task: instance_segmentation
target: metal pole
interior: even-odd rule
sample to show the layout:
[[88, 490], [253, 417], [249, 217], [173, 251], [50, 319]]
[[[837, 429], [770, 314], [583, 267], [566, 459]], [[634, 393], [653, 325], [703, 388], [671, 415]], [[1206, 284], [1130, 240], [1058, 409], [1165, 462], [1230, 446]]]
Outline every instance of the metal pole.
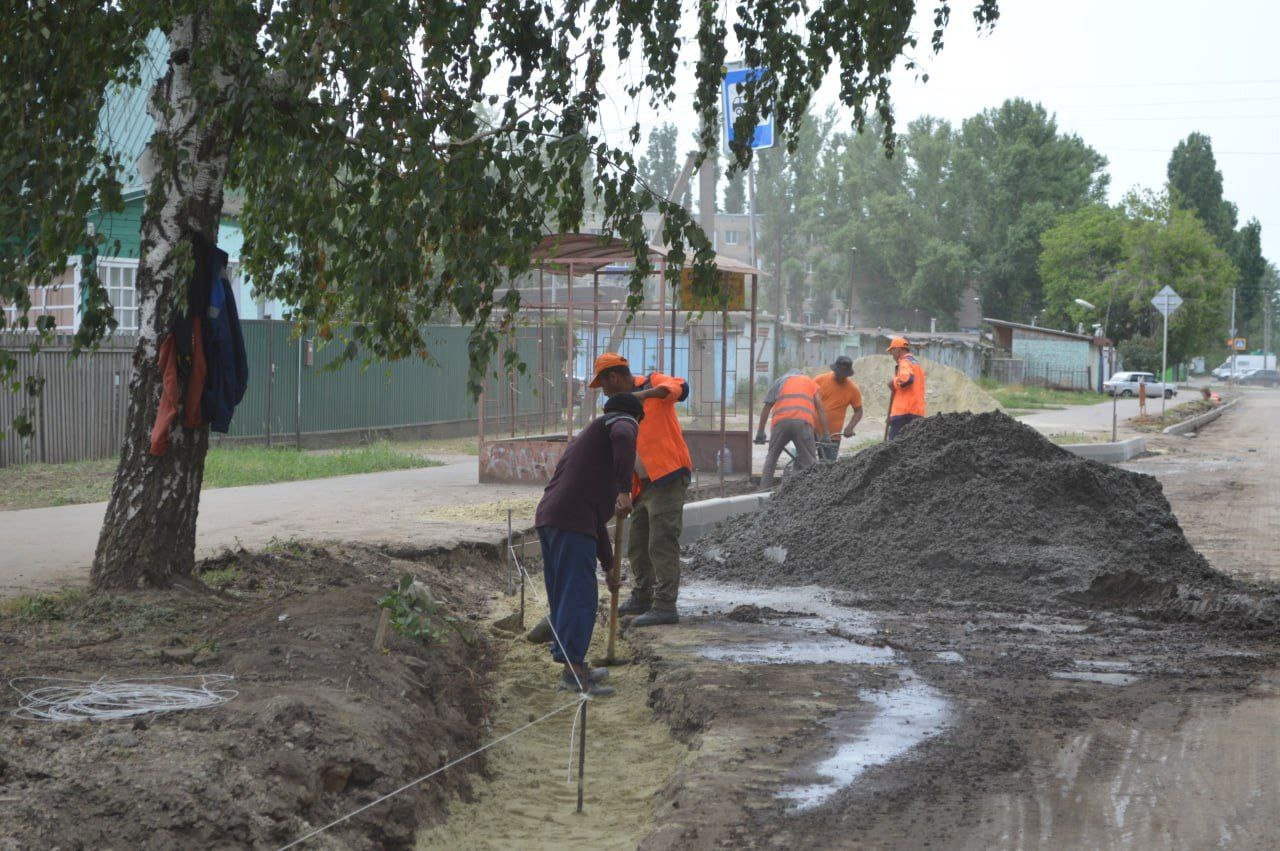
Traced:
[[573, 295], [574, 269], [572, 261], [568, 264], [567, 317], [566, 327], [568, 336], [567, 341], [566, 392], [567, 402], [566, 433], [567, 439], [572, 439], [574, 422], [574, 385], [576, 378], [576, 333], [574, 328]]
[[265, 433], [266, 445], [269, 449], [272, 445], [272, 427], [275, 366], [273, 350], [273, 317], [267, 316], [266, 321], [268, 370]]
[[782, 263], [782, 241], [781, 226], [779, 223], [776, 245], [775, 270], [775, 332], [773, 348], [772, 378], [776, 379], [781, 375], [780, 356], [782, 342], [783, 324], [783, 286]]
[[[671, 336], [670, 345], [671, 355], [670, 374], [674, 375], [676, 372], [676, 347], [677, 305], [679, 301], [679, 289], [673, 286], [672, 297], [671, 326]], [[688, 371], [688, 367], [686, 367], [686, 372]]]
[[302, 390], [301, 382], [303, 366], [303, 350], [305, 343], [300, 336], [297, 341], [298, 347], [296, 381], [295, 414], [295, 447], [297, 451], [302, 451], [301, 440]]
[[[758, 282], [758, 275], [753, 273], [751, 277], [752, 281], [751, 298], [749, 367], [748, 378], [748, 426], [747, 433], [749, 442], [754, 434], [753, 428], [754, 420], [754, 389], [756, 368], [757, 310]], [[747, 479], [749, 484], [753, 469], [753, 455], [750, 449], [751, 444], [748, 442], [747, 465]]]
[[754, 157], [747, 169], [749, 232], [749, 245], [751, 265], [754, 269], [757, 265], [755, 189], [754, 180]]
[[1118, 416], [1117, 412], [1118, 396], [1117, 394], [1113, 393], [1113, 412], [1112, 435], [1112, 441], [1113, 443], [1117, 442], [1117, 432]]
[[513, 509], [507, 509], [507, 536], [506, 540], [507, 546], [504, 552], [504, 563], [507, 568], [507, 578], [506, 587], [507, 593], [511, 593], [514, 585], [514, 566], [512, 562], [512, 547], [513, 543], [512, 524]]
[[[656, 357], [657, 371], [666, 372], [664, 361], [664, 324], [666, 293], [666, 260], [664, 256], [659, 265], [659, 288], [656, 318], [656, 339], [657, 347]], [[647, 370], [647, 363], [644, 368]]]
[[546, 418], [547, 412], [547, 394], [541, 383], [546, 381], [545, 359], [544, 354], [546, 329], [544, 314], [545, 295], [544, 290], [544, 268], [540, 263], [538, 271], [539, 300], [538, 313], [538, 324], [539, 334], [537, 344], [538, 369], [540, 416], [540, 431], [545, 435], [547, 428]]
[[1162, 371], [1161, 375], [1162, 391], [1161, 395], [1162, 403], [1162, 421], [1165, 414], [1167, 392], [1166, 394], [1164, 386], [1168, 379], [1167, 374], [1167, 357], [1169, 316], [1168, 312], [1169, 306], [1169, 298], [1167, 293], [1164, 298], [1164, 312], [1162, 363]]
[[1231, 372], [1228, 383], [1233, 385], [1235, 381], [1236, 365], [1236, 355], [1235, 338], [1237, 333], [1236, 320], [1236, 300], [1237, 290], [1233, 287], [1232, 294], [1231, 321], [1230, 336], [1232, 339], [1230, 361], [1231, 359]]
[[722, 357], [721, 372], [721, 404], [720, 419], [721, 457], [719, 466], [719, 481], [722, 498], [725, 494], [725, 472], [728, 456], [726, 431], [727, 385], [727, 370], [729, 318], [727, 305], [722, 312], [722, 329], [721, 352]]
[[582, 700], [580, 704], [580, 727], [579, 750], [579, 769], [577, 795], [577, 813], [581, 814], [583, 811], [586, 731], [587, 721], [587, 709], [588, 701]]

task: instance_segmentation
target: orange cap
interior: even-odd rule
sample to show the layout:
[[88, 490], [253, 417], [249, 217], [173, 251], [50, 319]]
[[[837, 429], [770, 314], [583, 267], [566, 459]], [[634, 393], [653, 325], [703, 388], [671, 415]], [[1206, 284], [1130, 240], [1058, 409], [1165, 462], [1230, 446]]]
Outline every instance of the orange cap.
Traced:
[[620, 366], [629, 367], [629, 363], [627, 359], [619, 354], [610, 352], [606, 352], [596, 358], [594, 364], [594, 377], [588, 387], [595, 388], [601, 387], [600, 377], [601, 373], [611, 368]]
[[910, 348], [910, 342], [904, 337], [899, 336], [892, 338], [886, 351], [891, 351], [897, 348]]

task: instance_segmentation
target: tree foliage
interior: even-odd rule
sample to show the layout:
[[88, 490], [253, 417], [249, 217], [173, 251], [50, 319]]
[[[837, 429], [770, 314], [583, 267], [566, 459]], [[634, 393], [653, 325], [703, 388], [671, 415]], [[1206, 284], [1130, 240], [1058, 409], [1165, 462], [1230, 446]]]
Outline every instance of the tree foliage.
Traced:
[[1229, 246], [1237, 219], [1237, 210], [1234, 204], [1224, 199], [1222, 173], [1218, 170], [1210, 138], [1203, 133], [1193, 132], [1173, 149], [1167, 168], [1167, 177], [1170, 194], [1175, 204], [1194, 213], [1214, 237], [1220, 247], [1225, 248]]
[[[1168, 284], [1183, 298], [1183, 305], [1173, 314], [1169, 326], [1169, 354], [1172, 362], [1213, 350], [1225, 326], [1223, 312], [1224, 296], [1236, 280], [1237, 270], [1196, 215], [1171, 203], [1166, 195], [1131, 193], [1121, 207], [1097, 205], [1064, 216], [1043, 237], [1044, 250], [1039, 271], [1045, 282], [1045, 324], [1061, 327], [1102, 322], [1107, 335], [1118, 340], [1162, 337], [1162, 319], [1150, 302], [1157, 292]], [[1093, 304], [1101, 314], [1074, 303], [1077, 297]]]
[[640, 157], [638, 164], [638, 174], [640, 179], [654, 194], [655, 198], [667, 198], [675, 185], [681, 169], [678, 153], [678, 132], [675, 124], [663, 123], [652, 129], [649, 134], [646, 154]]

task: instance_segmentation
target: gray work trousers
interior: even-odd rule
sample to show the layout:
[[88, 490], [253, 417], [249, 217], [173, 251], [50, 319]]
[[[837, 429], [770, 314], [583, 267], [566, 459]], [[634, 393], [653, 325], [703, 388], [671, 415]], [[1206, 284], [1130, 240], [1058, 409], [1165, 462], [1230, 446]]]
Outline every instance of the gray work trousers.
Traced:
[[795, 469], [800, 470], [813, 466], [817, 462], [815, 438], [812, 423], [797, 419], [786, 419], [772, 426], [767, 455], [762, 473], [759, 490], [764, 491], [772, 487], [778, 459], [787, 443], [793, 444], [795, 455]]
[[636, 600], [650, 603], [655, 610], [675, 612], [681, 572], [679, 541], [683, 527], [683, 509], [690, 481], [684, 474], [659, 484], [645, 487], [631, 514], [627, 552], [633, 581], [633, 595]]

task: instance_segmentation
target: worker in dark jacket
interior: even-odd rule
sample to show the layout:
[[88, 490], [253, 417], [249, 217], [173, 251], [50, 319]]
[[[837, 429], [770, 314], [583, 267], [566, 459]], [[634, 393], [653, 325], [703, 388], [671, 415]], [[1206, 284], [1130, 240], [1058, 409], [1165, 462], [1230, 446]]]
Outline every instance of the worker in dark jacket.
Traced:
[[568, 444], [538, 505], [535, 519], [542, 552], [544, 577], [549, 603], [553, 658], [564, 665], [560, 688], [585, 691], [593, 696], [609, 696], [615, 690], [599, 684], [608, 674], [607, 668], [587, 669], [585, 659], [595, 625], [598, 602], [598, 587], [593, 564], [600, 563], [609, 582], [618, 581], [609, 574], [614, 558], [607, 525], [612, 516], [624, 516], [631, 511], [631, 482], [635, 464], [637, 432], [644, 413], [641, 401], [629, 393], [609, 397], [602, 414]]

